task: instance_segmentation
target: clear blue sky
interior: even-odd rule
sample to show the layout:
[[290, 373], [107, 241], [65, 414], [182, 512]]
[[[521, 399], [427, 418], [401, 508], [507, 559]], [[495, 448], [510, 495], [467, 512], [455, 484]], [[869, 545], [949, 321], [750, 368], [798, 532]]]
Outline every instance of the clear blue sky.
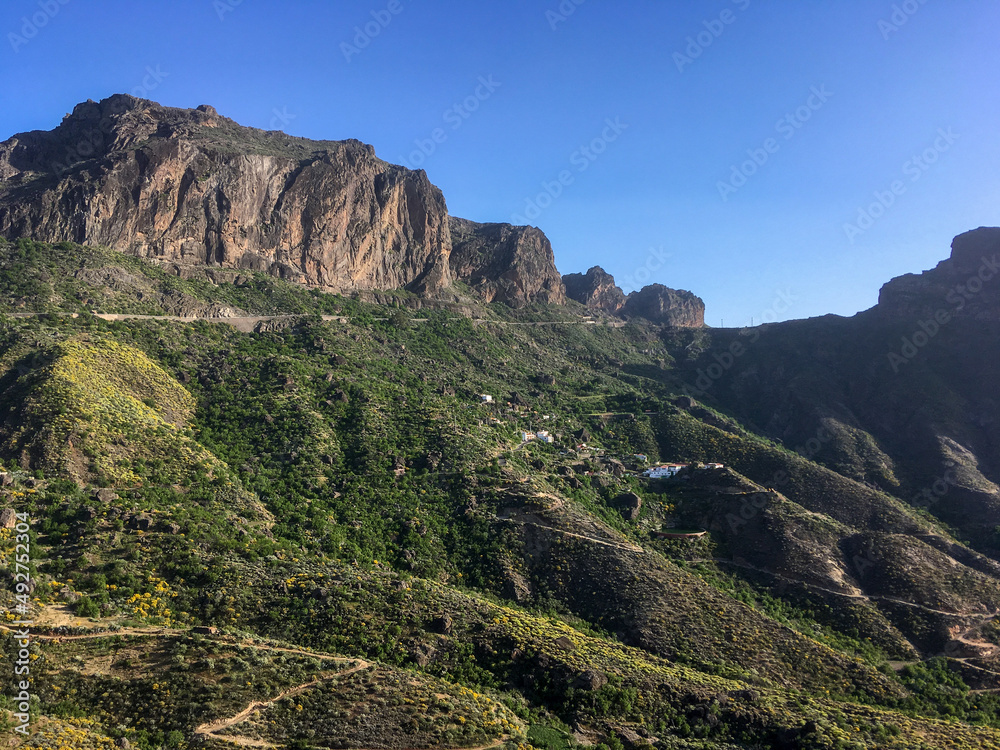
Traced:
[[[389, 162], [420, 164], [444, 191], [452, 214], [481, 221], [512, 221], [542, 192], [559, 193], [531, 220], [550, 236], [563, 274], [600, 264], [619, 279], [689, 289], [705, 298], [711, 325], [856, 312], [875, 303], [879, 286], [895, 275], [927, 269], [946, 256], [953, 235], [981, 225], [1000, 225], [1000, 44], [1000, 6], [991, 0], [714, 0], [695, 3], [659, 0], [565, 0], [526, 0], [361, 0], [282, 2], [259, 0], [6, 0], [0, 10], [2, 94], [0, 138], [35, 128], [50, 129], [79, 101], [127, 91], [176, 107], [207, 103], [241, 123], [316, 138], [364, 140]], [[858, 232], [845, 230], [880, 192], [887, 203], [895, 181], [900, 189], [884, 214]], [[752, 156], [763, 164], [747, 164], [745, 185], [732, 173]], [[366, 25], [378, 35], [357, 41], [355, 29]], [[418, 140], [435, 153], [414, 159]], [[468, 99], [475, 111], [453, 109]]]

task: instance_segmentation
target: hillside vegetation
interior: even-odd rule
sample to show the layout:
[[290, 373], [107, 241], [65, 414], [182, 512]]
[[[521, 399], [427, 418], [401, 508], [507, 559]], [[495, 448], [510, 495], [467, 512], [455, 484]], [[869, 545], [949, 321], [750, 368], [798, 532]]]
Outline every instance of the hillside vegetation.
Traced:
[[[148, 263], [100, 249], [23, 241], [0, 248], [0, 452], [5, 506], [29, 515], [33, 571], [32, 734], [19, 747], [104, 747], [487, 748], [558, 750], [580, 746], [694, 748], [999, 748], [1000, 568], [982, 524], [963, 526], [951, 498], [984, 498], [989, 486], [957, 478], [933, 505], [914, 503], [920, 463], [876, 428], [880, 414], [860, 409], [813, 452], [783, 401], [773, 417], [734, 400], [739, 372], [695, 398], [683, 393], [692, 369], [726, 343], [727, 332], [674, 331], [640, 323], [614, 324], [571, 307], [433, 309], [404, 295], [387, 295], [378, 303], [322, 294], [250, 272], [222, 277], [214, 268], [184, 280]], [[769, 357], [783, 357], [804, 343], [798, 324], [768, 329]], [[695, 464], [673, 480], [646, 480], [638, 456]], [[956, 461], [955, 477], [994, 476], [984, 442], [975, 464]], [[1, 529], [2, 564], [13, 581], [17, 532]], [[225, 316], [269, 316], [246, 332], [227, 322]], [[3, 591], [7, 623], [17, 620], [16, 587]], [[664, 537], [666, 529], [709, 533]], [[780, 402], [777, 375], [767, 397]], [[554, 442], [522, 437], [543, 430]]]

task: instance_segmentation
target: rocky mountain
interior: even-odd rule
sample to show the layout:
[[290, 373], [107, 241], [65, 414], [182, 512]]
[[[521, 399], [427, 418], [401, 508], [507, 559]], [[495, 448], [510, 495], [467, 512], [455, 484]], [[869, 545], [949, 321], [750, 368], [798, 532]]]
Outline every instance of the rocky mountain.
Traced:
[[123, 94], [78, 105], [54, 131], [17, 134], [0, 145], [0, 235], [103, 245], [141, 257], [185, 265], [205, 264], [262, 271], [328, 291], [407, 288], [427, 294], [435, 294], [450, 284], [448, 258], [451, 247], [444, 196], [423, 174], [378, 160], [371, 147], [356, 141], [318, 142], [242, 127], [205, 105], [193, 110], [170, 108]]
[[[355, 141], [316, 141], [241, 126], [206, 104], [194, 109], [171, 108], [123, 94], [77, 105], [54, 130], [20, 133], [0, 144], [0, 237], [98, 245], [159, 262], [181, 277], [202, 276], [206, 267], [262, 272], [327, 292], [350, 293], [409, 290], [427, 298], [446, 297], [453, 277], [466, 283], [482, 300], [518, 307], [535, 303], [563, 305], [567, 298], [548, 238], [537, 228], [475, 222], [449, 217], [444, 197], [423, 173], [378, 160], [371, 146]], [[586, 277], [593, 290], [576, 292], [591, 306], [614, 314], [622, 307], [621, 294], [610, 277], [593, 278], [593, 268]], [[644, 315], [665, 325], [691, 325], [689, 311], [666, 312], [671, 305], [687, 303], [670, 296], [655, 313], [647, 303]]]
[[675, 327], [704, 327], [705, 304], [701, 299], [689, 291], [670, 289], [661, 284], [652, 284], [629, 294], [621, 313], [628, 317], [639, 317], [661, 325]]
[[671, 289], [661, 284], [651, 284], [626, 296], [615, 283], [615, 278], [599, 266], [594, 266], [584, 274], [578, 273], [563, 276], [567, 297], [580, 303], [591, 309], [626, 318], [638, 318], [667, 327], [704, 327], [704, 301], [689, 291]]
[[614, 277], [606, 272], [599, 266], [594, 266], [588, 270], [586, 274], [576, 273], [564, 275], [563, 280], [567, 297], [580, 303], [592, 309], [599, 310], [612, 314], [618, 313], [625, 304], [625, 296], [621, 289], [616, 285]]
[[906, 500], [960, 531], [962, 537], [992, 559], [1000, 559], [1000, 405], [994, 387], [1000, 375], [1000, 284], [1000, 229], [982, 228], [955, 237], [950, 258], [924, 274], [899, 277], [883, 286], [878, 306], [851, 318], [831, 316], [736, 331], [712, 330], [678, 362], [678, 374], [690, 394], [836, 472]]
[[[107, 143], [88, 139], [90, 153], [53, 162], [106, 104], [85, 106], [54, 132], [25, 134], [3, 144], [0, 214], [10, 234], [123, 229], [120, 247], [0, 239], [0, 510], [0, 616], [32, 620], [29, 747], [356, 747], [533, 750], [822, 748], [1000, 750], [1000, 318], [1000, 230], [983, 228], [956, 237], [950, 258], [932, 271], [892, 280], [872, 311], [737, 329], [704, 328], [704, 305], [693, 294], [656, 285], [624, 297], [600, 267], [561, 279], [539, 229], [453, 219], [435, 208], [440, 252], [381, 271], [374, 255], [420, 245], [417, 218], [397, 214], [433, 204], [422, 174], [384, 165], [356, 142], [323, 145], [240, 128], [210, 110], [170, 110], [126, 97], [123, 112], [106, 112]], [[355, 295], [326, 295], [297, 267], [273, 259], [257, 263], [207, 254], [156, 255], [150, 235], [167, 248], [187, 220], [229, 247], [247, 232], [246, 254], [269, 237], [249, 207], [280, 191], [270, 215], [286, 230], [296, 216], [324, 238], [345, 215], [357, 220], [343, 247], [371, 247], [371, 266], [345, 250]], [[176, 222], [144, 185], [183, 163], [181, 179], [205, 159], [219, 169], [175, 192]], [[377, 284], [460, 298], [430, 301], [414, 316]], [[30, 528], [30, 585], [17, 588], [17, 571], [19, 522]], [[671, 479], [646, 478], [643, 470], [660, 462], [685, 464]], [[305, 166], [278, 187], [270, 178], [291, 161]], [[296, 192], [298, 179], [314, 171], [318, 193]], [[17, 660], [18, 640], [0, 638], [0, 656]], [[200, 204], [189, 197], [211, 183]]]
[[564, 304], [566, 299], [562, 280], [556, 268], [551, 243], [542, 231], [534, 227], [498, 223], [486, 224], [450, 217], [452, 248], [450, 260], [452, 276], [468, 284], [487, 302], [502, 302], [518, 308], [533, 302]]
[[950, 258], [941, 262], [936, 268], [921, 274], [908, 274], [894, 279], [883, 286], [880, 292], [877, 310], [885, 318], [924, 318], [939, 324], [954, 317], [967, 317], [982, 320], [1000, 321], [1000, 300], [996, 294], [989, 291], [993, 282], [1000, 274], [1000, 228], [981, 228], [957, 236], [954, 240]]

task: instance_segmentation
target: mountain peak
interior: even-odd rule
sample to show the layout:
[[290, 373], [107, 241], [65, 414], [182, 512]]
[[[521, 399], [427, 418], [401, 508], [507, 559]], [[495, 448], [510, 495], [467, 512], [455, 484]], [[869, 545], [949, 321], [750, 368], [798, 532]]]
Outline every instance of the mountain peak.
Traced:
[[1000, 252], [1000, 227], [980, 227], [956, 236], [952, 243], [951, 263], [956, 271], [960, 270], [972, 273], [977, 272], [984, 263]]
[[378, 160], [372, 147], [356, 141], [313, 141], [242, 126], [205, 104], [193, 110], [169, 107], [120, 93], [102, 100], [79, 103], [55, 130], [18, 134], [0, 144], [0, 236], [106, 246], [145, 258], [180, 265], [209, 265], [258, 270], [333, 292], [405, 288], [432, 296], [448, 286], [450, 241], [444, 197], [425, 175]]
[[585, 274], [575, 273], [563, 276], [563, 281], [566, 287], [566, 292], [568, 297], [592, 309], [596, 309], [615, 314], [625, 305], [625, 296], [622, 290], [616, 285], [614, 277], [599, 266], [593, 266]]
[[911, 319], [921, 318], [942, 320], [954, 317], [970, 317], [987, 320], [1000, 320], [1000, 228], [981, 227], [954, 237], [950, 258], [939, 263], [935, 268], [919, 274], [907, 274], [893, 279], [881, 287], [877, 309], [882, 316]]
[[705, 307], [703, 300], [689, 291], [671, 289], [662, 284], [656, 283], [629, 294], [622, 312], [629, 317], [640, 317], [658, 324], [676, 327], [703, 327]]

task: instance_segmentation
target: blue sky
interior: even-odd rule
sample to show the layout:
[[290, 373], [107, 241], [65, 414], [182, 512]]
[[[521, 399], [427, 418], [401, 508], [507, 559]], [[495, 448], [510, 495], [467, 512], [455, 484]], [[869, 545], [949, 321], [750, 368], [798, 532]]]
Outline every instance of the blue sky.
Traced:
[[710, 325], [857, 312], [876, 303], [879, 286], [893, 276], [930, 268], [947, 255], [952, 236], [980, 225], [1000, 225], [1000, 46], [1000, 6], [990, 0], [839, 0], [708, 0], [701, 2], [638, 0], [371, 1], [157, 0], [7, 0], [0, 9], [2, 98], [0, 138], [35, 128], [50, 129], [78, 102], [123, 91], [184, 108], [207, 103], [241, 123], [313, 138], [356, 138], [372, 144], [384, 160], [422, 167], [446, 195], [451, 214], [481, 221], [529, 220], [550, 236], [563, 274], [601, 264], [626, 287], [655, 282], [696, 292], [705, 299]]

